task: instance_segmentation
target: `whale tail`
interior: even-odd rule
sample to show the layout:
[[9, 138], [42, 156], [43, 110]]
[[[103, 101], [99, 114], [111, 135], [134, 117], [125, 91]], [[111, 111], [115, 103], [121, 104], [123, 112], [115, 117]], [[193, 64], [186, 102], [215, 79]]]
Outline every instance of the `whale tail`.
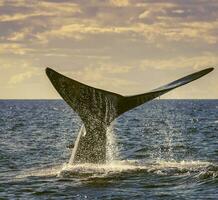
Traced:
[[106, 134], [107, 128], [110, 124], [118, 115], [118, 107], [119, 103], [124, 97], [118, 94], [91, 87], [74, 80], [62, 75], [55, 71], [47, 67], [46, 71], [47, 75], [55, 88], [61, 96], [67, 103], [79, 116], [83, 122], [85, 127], [80, 132], [77, 139], [73, 150], [74, 154], [71, 160], [72, 163], [103, 163], [106, 159]]
[[164, 94], [171, 90], [186, 84], [199, 78], [207, 74], [213, 70], [213, 68], [208, 68], [189, 75], [158, 88], [146, 93], [137, 95], [129, 96], [124, 96], [111, 92], [89, 86], [67, 77], [49, 68], [46, 68], [46, 73], [55, 88], [61, 96], [72, 109], [77, 112], [84, 124], [85, 130], [80, 133], [77, 139], [77, 144], [74, 148], [75, 155], [74, 156], [73, 163], [101, 163], [105, 162], [106, 158], [106, 132], [107, 128], [113, 120], [123, 113]]

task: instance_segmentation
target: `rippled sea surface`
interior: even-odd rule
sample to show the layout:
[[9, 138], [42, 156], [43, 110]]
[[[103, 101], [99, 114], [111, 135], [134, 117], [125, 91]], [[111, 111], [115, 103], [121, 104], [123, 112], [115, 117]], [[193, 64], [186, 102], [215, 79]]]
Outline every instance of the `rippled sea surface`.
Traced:
[[155, 100], [124, 114], [114, 121], [109, 130], [108, 162], [104, 165], [84, 165], [70, 166], [68, 163], [72, 150], [67, 147], [74, 142], [82, 123], [78, 116], [62, 100], [0, 100], [0, 199], [196, 199], [218, 199], [218, 100]]

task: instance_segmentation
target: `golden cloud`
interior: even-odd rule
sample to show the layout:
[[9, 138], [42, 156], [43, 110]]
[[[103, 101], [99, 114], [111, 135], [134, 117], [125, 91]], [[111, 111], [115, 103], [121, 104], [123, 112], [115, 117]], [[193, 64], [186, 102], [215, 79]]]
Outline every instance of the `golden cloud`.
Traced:
[[45, 41], [48, 42], [50, 38], [70, 38], [78, 40], [81, 40], [91, 35], [98, 34], [112, 34], [117, 35], [128, 34], [130, 40], [133, 34], [137, 34], [144, 37], [144, 42], [148, 42], [159, 43], [167, 41], [188, 41], [192, 42], [197, 41], [203, 41], [210, 44], [213, 44], [217, 42], [217, 36], [213, 34], [214, 30], [218, 30], [218, 22], [189, 22], [191, 23], [183, 22], [177, 22], [176, 20], [169, 18], [160, 17], [160, 22], [152, 24], [138, 23], [133, 24], [128, 26], [103, 26], [95, 21], [93, 20], [83, 20], [75, 21], [69, 24], [64, 24], [59, 27], [56, 27], [50, 30], [37, 34], [37, 38], [41, 41]]
[[15, 85], [19, 83], [20, 83], [40, 74], [41, 72], [42, 71], [38, 68], [34, 67], [31, 66], [31, 63], [28, 63], [26, 62], [24, 63], [18, 67], [16, 66], [17, 65], [13, 66], [14, 70], [14, 74], [10, 76], [10, 78], [8, 82], [9, 85]]
[[33, 76], [33, 72], [29, 71], [28, 71], [18, 74], [15, 75], [10, 78], [9, 83], [10, 84], [15, 85], [13, 84], [17, 84], [27, 79], [29, 79]]
[[64, 3], [47, 2], [39, 2], [38, 5], [38, 9], [36, 10], [42, 10], [50, 13], [51, 15], [56, 16], [62, 16], [71, 15], [75, 13], [81, 13], [81, 11], [80, 6], [74, 3], [70, 3], [62, 2]]
[[0, 15], [0, 22], [4, 22], [17, 21], [25, 20], [32, 17], [43, 17], [41, 16], [48, 17], [52, 17], [50, 16], [57, 17], [62, 17], [71, 15], [75, 13], [80, 13], [81, 11], [80, 7], [77, 4], [73, 3], [65, 3], [59, 4], [61, 3], [47, 2], [43, 2], [37, 1], [30, 4], [28, 1], [23, 1], [21, 2], [14, 2], [14, 4], [11, 4], [15, 7], [24, 6], [29, 9], [29, 12], [27, 13], [22, 13], [22, 11], [17, 11], [17, 13], [11, 14], [6, 14]]
[[145, 70], [146, 68], [150, 67], [158, 69], [168, 69], [188, 68], [192, 68], [197, 70], [206, 67], [213, 67], [217, 65], [218, 63], [218, 58], [215, 54], [209, 53], [205, 53], [205, 54], [197, 56], [189, 57], [181, 57], [183, 56], [168, 58], [170, 59], [155, 59], [157, 60], [151, 59], [153, 60], [146, 59], [142, 60], [140, 64], [140, 68], [141, 70]]
[[[43, 30], [32, 34], [37, 42], [48, 43], [53, 38], [70, 38], [78, 40], [81, 40], [95, 34], [99, 34], [103, 35], [108, 34], [120, 35], [124, 34], [129, 36], [129, 39], [138, 35], [144, 37], [144, 42], [151, 42], [160, 44], [169, 41], [186, 41], [193, 42], [201, 40], [209, 44], [215, 44], [217, 41], [217, 37], [214, 33], [218, 28], [218, 22], [214, 21], [203, 22], [199, 21], [188, 21], [168, 15], [167, 10], [170, 10], [175, 13], [182, 13], [183, 11], [176, 3], [151, 3], [131, 4], [126, 0], [111, 0], [110, 3], [116, 6], [127, 6], [132, 8], [132, 15], [126, 15], [126, 20], [124, 17], [126, 24], [114, 24], [109, 20], [108, 22], [108, 12], [104, 12], [100, 10], [97, 14], [90, 18], [86, 17], [86, 13], [81, 12], [85, 6], [69, 2], [60, 3], [40, 1], [36, 2], [32, 5], [28, 5], [34, 11], [30, 13], [17, 13], [10, 15], [0, 15], [0, 21], [5, 22], [20, 20], [27, 20], [32, 17], [45, 17], [39, 21], [31, 21], [28, 25], [28, 29], [31, 30], [39, 25], [43, 25]], [[17, 41], [25, 37], [27, 27], [23, 29], [15, 32], [8, 36], [8, 40]], [[113, 13], [112, 7], [110, 8], [113, 21], [120, 16]], [[75, 13], [83, 14], [81, 18], [73, 17]], [[143, 20], [151, 20], [152, 23], [143, 22]], [[132, 19], [139, 19], [137, 20], [132, 23]], [[23, 3], [27, 1], [21, 1], [17, 4]], [[122, 14], [123, 9], [118, 13]], [[140, 9], [143, 12], [139, 13]], [[99, 15], [101, 19], [99, 20]]]
[[120, 7], [124, 7], [130, 5], [129, 1], [127, 0], [110, 0], [110, 3], [115, 6]]

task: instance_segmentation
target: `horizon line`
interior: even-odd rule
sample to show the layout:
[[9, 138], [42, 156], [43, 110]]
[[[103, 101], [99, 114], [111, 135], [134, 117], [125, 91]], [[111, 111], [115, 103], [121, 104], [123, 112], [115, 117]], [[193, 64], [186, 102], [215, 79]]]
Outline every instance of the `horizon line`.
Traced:
[[[153, 100], [218, 100], [218, 98], [192, 98], [194, 99], [190, 98], [156, 98]], [[34, 99], [35, 98], [24, 98], [26, 99], [18, 98], [0, 98], [0, 101], [5, 100], [60, 100], [65, 101], [61, 98], [40, 98], [42, 99], [38, 98]]]

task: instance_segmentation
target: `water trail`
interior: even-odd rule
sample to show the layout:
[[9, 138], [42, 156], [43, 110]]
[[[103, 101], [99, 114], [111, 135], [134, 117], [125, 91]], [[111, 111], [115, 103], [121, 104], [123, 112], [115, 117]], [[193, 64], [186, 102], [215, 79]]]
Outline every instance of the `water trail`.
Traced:
[[106, 163], [108, 163], [109, 164], [118, 159], [118, 149], [116, 139], [116, 137], [114, 133], [113, 124], [111, 126], [107, 128], [107, 132], [106, 134], [107, 138], [106, 155]]
[[[113, 126], [115, 122], [113, 122], [108, 128], [107, 126], [106, 135], [106, 162], [107, 164], [111, 163], [115, 160], [118, 159], [118, 149], [116, 139], [116, 135], [115, 137]], [[105, 99], [106, 108], [105, 115], [105, 121], [106, 121], [110, 120], [111, 117], [116, 115], [116, 110], [114, 106], [108, 99]]]
[[70, 156], [69, 164], [73, 164], [73, 163], [76, 153], [79, 143], [80, 138], [81, 136], [86, 134], [85, 126], [83, 124], [80, 129], [79, 134], [77, 137], [76, 142], [75, 140], [75, 145], [72, 151], [71, 158]]

